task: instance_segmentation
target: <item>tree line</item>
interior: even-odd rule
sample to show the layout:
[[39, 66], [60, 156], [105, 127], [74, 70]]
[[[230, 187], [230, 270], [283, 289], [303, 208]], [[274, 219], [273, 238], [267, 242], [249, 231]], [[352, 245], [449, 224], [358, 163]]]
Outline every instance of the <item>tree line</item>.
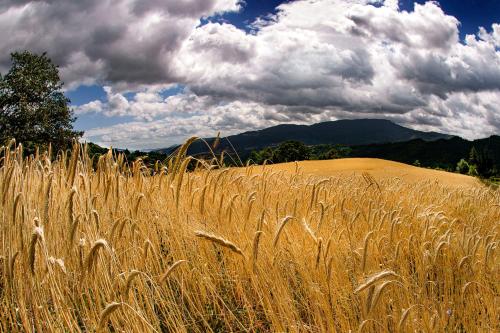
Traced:
[[267, 147], [261, 150], [251, 152], [248, 159], [251, 163], [262, 164], [265, 162], [280, 163], [308, 160], [324, 160], [348, 157], [352, 150], [350, 147], [339, 145], [324, 144], [308, 146], [299, 141], [291, 140], [289, 141], [285, 141], [274, 147]]
[[496, 177], [499, 175], [499, 171], [498, 166], [496, 166], [488, 151], [484, 150], [480, 152], [475, 148], [477, 147], [472, 147], [469, 154], [468, 158], [462, 158], [457, 164], [456, 171], [463, 174], [467, 174], [473, 176], [478, 176], [482, 178], [487, 178]]

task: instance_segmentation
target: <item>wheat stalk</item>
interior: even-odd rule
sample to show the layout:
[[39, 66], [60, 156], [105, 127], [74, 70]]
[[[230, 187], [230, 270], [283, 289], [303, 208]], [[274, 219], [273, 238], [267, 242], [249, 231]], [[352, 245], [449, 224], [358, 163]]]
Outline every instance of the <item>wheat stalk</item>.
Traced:
[[418, 305], [415, 305], [417, 304], [413, 305], [403, 311], [401, 318], [398, 324], [397, 329], [398, 332], [402, 332], [402, 330], [410, 312], [410, 310], [416, 306]]
[[139, 275], [141, 274], [141, 272], [137, 270], [132, 270], [127, 277], [124, 292], [125, 295], [128, 295], [130, 289], [134, 279]]
[[276, 232], [273, 242], [273, 245], [275, 248], [279, 240], [280, 234], [281, 234], [283, 229], [288, 222], [295, 218], [292, 216], [285, 216], [287, 217], [283, 218]]
[[373, 233], [373, 231], [371, 231], [365, 236], [364, 243], [363, 252], [361, 265], [361, 269], [364, 273], [365, 270], [367, 257], [368, 252], [369, 240]]
[[12, 284], [13, 280], [14, 282], [14, 277], [15, 263], [17, 258], [19, 254], [19, 251], [16, 251], [12, 257], [10, 258], [8, 268], [8, 272], [7, 277], [8, 275], [8, 281]]
[[259, 230], [260, 231], [256, 231], [254, 237], [253, 241], [252, 254], [252, 258], [253, 262], [252, 265], [255, 272], [256, 269], [257, 262], [258, 256], [258, 251], [260, 238], [263, 233], [263, 232]]
[[322, 241], [323, 241], [321, 237], [318, 239], [317, 246], [316, 256], [315, 263], [315, 268], [317, 268], [319, 264], [321, 256], [322, 246]]
[[95, 264], [96, 258], [97, 260], [98, 251], [102, 248], [108, 249], [109, 247], [107, 242], [103, 239], [99, 239], [94, 242], [88, 255], [85, 264], [86, 269], [89, 273], [91, 271]]
[[160, 284], [167, 280], [168, 278], [176, 268], [177, 267], [181, 265], [183, 263], [187, 262], [187, 260], [178, 260], [169, 267], [165, 273], [161, 276], [159, 281], [160, 283]]
[[99, 317], [98, 328], [99, 329], [103, 328], [103, 326], [107, 323], [108, 319], [111, 315], [114, 312], [122, 306], [122, 303], [114, 302], [107, 304], [105, 308], [101, 312]]

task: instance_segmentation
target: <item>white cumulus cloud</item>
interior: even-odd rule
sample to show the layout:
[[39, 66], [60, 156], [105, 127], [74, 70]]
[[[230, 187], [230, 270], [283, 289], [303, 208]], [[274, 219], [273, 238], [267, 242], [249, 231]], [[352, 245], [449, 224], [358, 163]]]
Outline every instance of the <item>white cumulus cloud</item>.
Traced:
[[[154, 0], [150, 1], [120, 0], [103, 1], [85, 0], [74, 2], [60, 0], [10, 1], [0, 4], [0, 29], [6, 33], [0, 38], [0, 66], [8, 66], [8, 53], [15, 49], [49, 50], [56, 63], [60, 64], [63, 77], [70, 85], [98, 82], [106, 86], [106, 99], [77, 107], [77, 114], [99, 113], [111, 117], [132, 116], [135, 121], [106, 128], [95, 128], [87, 131], [86, 138], [109, 145], [154, 148], [178, 142], [191, 135], [212, 135], [221, 130], [226, 135], [246, 130], [258, 129], [282, 122], [306, 123], [343, 118], [386, 118], [414, 128], [439, 131], [476, 138], [500, 132], [499, 109], [495, 101], [500, 100], [500, 24], [478, 28], [478, 33], [460, 40], [460, 21], [445, 13], [436, 0], [417, 5], [410, 11], [402, 10], [397, 0], [300, 0], [282, 3], [275, 14], [259, 18], [245, 31], [228, 22], [213, 20], [201, 25], [201, 18], [224, 12], [241, 10], [244, 2], [227, 0]], [[186, 87], [179, 95], [163, 98], [161, 91], [174, 84], [180, 84]], [[127, 98], [126, 91], [135, 93]]]

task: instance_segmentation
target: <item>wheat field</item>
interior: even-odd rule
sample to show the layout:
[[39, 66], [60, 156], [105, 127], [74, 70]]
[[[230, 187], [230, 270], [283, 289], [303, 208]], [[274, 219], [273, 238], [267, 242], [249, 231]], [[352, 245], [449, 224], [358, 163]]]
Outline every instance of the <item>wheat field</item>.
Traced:
[[[476, 178], [456, 173], [452, 173], [433, 169], [429, 169], [417, 167], [397, 162], [373, 158], [343, 158], [341, 159], [314, 161], [316, 160], [297, 162], [302, 173], [307, 176], [312, 175], [322, 177], [343, 177], [360, 176], [364, 173], [368, 173], [378, 180], [389, 180], [400, 179], [407, 183], [418, 183], [424, 181], [433, 181], [439, 184], [449, 186], [477, 186], [481, 182]], [[266, 168], [277, 171], [296, 172], [297, 164], [293, 162], [273, 165], [267, 165]], [[252, 168], [258, 172], [262, 172], [261, 167], [256, 167]]]
[[85, 145], [79, 145], [51, 161], [47, 153], [22, 159], [22, 147], [11, 145], [0, 150], [0, 256], [0, 331], [5, 332], [418, 332], [498, 332], [500, 328], [500, 275], [499, 244], [500, 192], [477, 183], [448, 185], [424, 178], [410, 182], [401, 177], [375, 177], [369, 172], [328, 176], [304, 172], [299, 164], [292, 164], [286, 171], [274, 167], [214, 168], [200, 163], [195, 171], [186, 171], [192, 160], [184, 156], [187, 145], [166, 165], [156, 165], [152, 171], [141, 161], [129, 162], [111, 152], [97, 160], [88, 159]]

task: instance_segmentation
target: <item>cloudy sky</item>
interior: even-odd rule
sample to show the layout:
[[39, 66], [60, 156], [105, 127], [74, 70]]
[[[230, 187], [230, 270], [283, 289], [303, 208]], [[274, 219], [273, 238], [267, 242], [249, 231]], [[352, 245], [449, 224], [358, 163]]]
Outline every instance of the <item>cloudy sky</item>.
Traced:
[[271, 126], [280, 123], [308, 123], [347, 118], [385, 118], [415, 129], [441, 131], [472, 139], [500, 133], [500, 0], [399, 1], [395, 0], [301, 0], [292, 1], [260, 0], [0, 0], [0, 72], [5, 73], [9, 68], [11, 52], [17, 50], [46, 51], [60, 69], [61, 75], [78, 119], [75, 127], [85, 130], [85, 139], [107, 146], [147, 149], [164, 147], [180, 142], [191, 135], [214, 136], [219, 130], [224, 135]]

